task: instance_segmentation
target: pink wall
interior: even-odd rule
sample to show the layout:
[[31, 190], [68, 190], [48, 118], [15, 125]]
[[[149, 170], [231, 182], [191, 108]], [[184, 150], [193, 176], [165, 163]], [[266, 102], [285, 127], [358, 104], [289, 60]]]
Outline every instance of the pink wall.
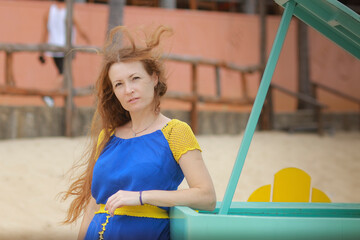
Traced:
[[[259, 19], [256, 15], [183, 10], [169, 10], [157, 8], [147, 8], [126, 6], [124, 16], [124, 25], [137, 29], [144, 27], [152, 27], [162, 24], [170, 26], [174, 29], [174, 35], [164, 41], [164, 52], [185, 55], [189, 55], [232, 62], [239, 65], [246, 65], [257, 64], [259, 60]], [[360, 62], [315, 31], [310, 30], [310, 44], [311, 78], [317, 81], [338, 89], [355, 97], [359, 97], [360, 84], [359, 80]], [[27, 43], [39, 43], [43, 16], [47, 13], [50, 2], [45, 1], [0, 1], [0, 42]], [[37, 62], [37, 53], [16, 53], [14, 67], [15, 79], [18, 86], [51, 89], [57, 74], [50, 58], [44, 66]], [[294, 20], [291, 25], [272, 81], [295, 92], [297, 88], [297, 80], [296, 25]], [[107, 6], [102, 4], [76, 4], [74, 13], [77, 20], [90, 37], [92, 44], [99, 47], [103, 44], [107, 25]], [[99, 67], [102, 58], [93, 54], [78, 53], [73, 65], [74, 86], [86, 86], [95, 82]], [[190, 65], [169, 62], [167, 66], [169, 77], [169, 90], [180, 90], [186, 92], [190, 91]], [[222, 94], [231, 97], [240, 96], [241, 88], [239, 75], [229, 71], [222, 71]], [[199, 70], [199, 89], [202, 94], [215, 95], [215, 77], [213, 69], [202, 66]], [[320, 101], [330, 105], [330, 111], [358, 110], [358, 106], [354, 104], [320, 92]], [[276, 92], [274, 98], [276, 111], [293, 111], [296, 106], [296, 101], [283, 94]], [[0, 96], [0, 104], [7, 105], [19, 104], [36, 105], [44, 104], [38, 97], [24, 98]], [[267, 23], [268, 29], [268, 52], [272, 44], [280, 19], [276, 16], [270, 16]], [[248, 76], [250, 95], [255, 96], [260, 78], [258, 74], [253, 74]], [[0, 52], [0, 83], [4, 84], [4, 59], [5, 53]], [[189, 106], [168, 100], [164, 102], [164, 107], [186, 108]], [[90, 98], [82, 98], [75, 101], [79, 105], [91, 105], [94, 101]], [[214, 109], [231, 110], [235, 108], [223, 106], [210, 106]], [[83, 40], [78, 37], [76, 43], [80, 45], [84, 44]], [[249, 110], [250, 106], [240, 109]], [[56, 102], [61, 105], [61, 98]], [[210, 107], [201, 105], [205, 109]]]
[[[360, 97], [360, 61], [335, 44], [318, 33], [311, 29], [310, 34], [310, 39], [311, 43], [310, 47], [311, 77], [314, 81], [318, 82], [348, 94], [359, 99]], [[343, 111], [359, 110], [359, 106], [346, 100], [335, 96], [323, 91], [319, 91], [319, 99], [330, 106], [330, 110]]]

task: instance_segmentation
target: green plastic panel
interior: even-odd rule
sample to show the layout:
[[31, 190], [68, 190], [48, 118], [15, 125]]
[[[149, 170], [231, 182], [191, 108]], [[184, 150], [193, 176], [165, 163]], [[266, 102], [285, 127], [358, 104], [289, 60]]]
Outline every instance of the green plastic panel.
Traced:
[[182, 239], [195, 240], [205, 239], [210, 240], [237, 239], [288, 240], [317, 239], [360, 240], [360, 204], [318, 203], [280, 203], [232, 202], [233, 197], [259, 117], [283, 44], [292, 16], [294, 15], [323, 34], [360, 60], [360, 26], [359, 15], [335, 0], [274, 0], [285, 8], [279, 27], [259, 88], [245, 131], [227, 188], [225, 193], [223, 202], [219, 202], [214, 212], [197, 212], [187, 207], [175, 207], [170, 209], [170, 227], [171, 239], [178, 240]]
[[239, 180], [251, 142], [262, 109], [270, 84], [277, 62], [279, 58], [280, 54], [294, 10], [295, 3], [291, 1], [286, 4], [285, 10], [280, 23], [269, 57], [267, 64], [265, 68], [257, 94], [245, 129], [244, 136], [241, 143], [238, 153], [228, 184], [219, 213], [221, 215], [225, 215], [227, 214], [231, 204], [235, 190]]
[[293, 1], [296, 3], [294, 11], [294, 15], [305, 23], [324, 35], [328, 38], [357, 58], [360, 59], [360, 16], [349, 8], [336, 0], [276, 0], [274, 1], [283, 7], [289, 1]]
[[219, 202], [214, 212], [198, 212], [186, 207], [176, 207], [171, 209], [171, 239], [176, 240], [200, 240], [205, 239], [209, 240], [230, 239], [260, 239], [264, 240], [279, 239], [295, 240], [306, 239], [350, 239], [360, 239], [360, 204], [316, 203], [266, 203], [244, 202], [233, 202], [230, 208], [228, 215], [217, 215], [221, 203]]

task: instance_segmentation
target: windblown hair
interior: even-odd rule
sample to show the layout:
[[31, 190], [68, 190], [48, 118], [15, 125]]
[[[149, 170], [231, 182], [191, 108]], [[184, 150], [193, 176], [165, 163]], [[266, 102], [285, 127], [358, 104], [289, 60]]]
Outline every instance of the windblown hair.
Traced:
[[[63, 196], [63, 201], [72, 196], [73, 199], [67, 212], [67, 215], [63, 223], [72, 223], [78, 219], [83, 213], [91, 198], [91, 191], [92, 175], [95, 163], [99, 155], [109, 140], [113, 131], [118, 127], [128, 123], [131, 119], [129, 112], [123, 108], [119, 101], [114, 94], [112, 84], [109, 78], [109, 69], [114, 63], [123, 62], [132, 62], [139, 61], [143, 64], [144, 68], [150, 76], [154, 74], [158, 77], [158, 83], [154, 88], [154, 112], [160, 112], [160, 98], [165, 94], [167, 89], [166, 80], [163, 64], [158, 49], [162, 35], [173, 32], [170, 28], [163, 26], [159, 26], [146, 39], [145, 46], [138, 46], [129, 32], [126, 27], [120, 26], [111, 30], [103, 50], [103, 61], [101, 70], [95, 85], [95, 89], [97, 101], [97, 107], [92, 120], [91, 129], [91, 138], [87, 151], [80, 160], [81, 162], [74, 165], [73, 171], [80, 169], [83, 172], [79, 176], [70, 178], [73, 182]], [[129, 41], [129, 46], [121, 47], [120, 41], [124, 41], [124, 37]], [[103, 138], [97, 138], [103, 129]]]

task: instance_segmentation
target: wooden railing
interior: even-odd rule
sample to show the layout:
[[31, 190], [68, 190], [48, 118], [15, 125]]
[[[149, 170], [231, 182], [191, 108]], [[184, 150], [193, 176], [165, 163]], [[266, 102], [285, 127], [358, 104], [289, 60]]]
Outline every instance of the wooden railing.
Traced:
[[[221, 61], [212, 60], [204, 59], [196, 57], [188, 56], [171, 55], [167, 55], [163, 58], [168, 61], [185, 62], [183, 63], [191, 64], [192, 68], [191, 81], [191, 94], [178, 93], [174, 92], [169, 92], [165, 97], [179, 100], [186, 101], [191, 103], [191, 109], [190, 113], [191, 127], [196, 134], [198, 131], [198, 102], [209, 103], [213, 103], [233, 105], [248, 105], [253, 103], [253, 99], [248, 96], [247, 84], [246, 75], [251, 73], [258, 72], [262, 71], [263, 68], [259, 65], [245, 66], [238, 66], [234, 64]], [[222, 68], [238, 72], [241, 80], [242, 89], [241, 98], [236, 99], [223, 97], [221, 94], [221, 84], [220, 69]], [[216, 96], [203, 96], [199, 95], [198, 90], [198, 76], [197, 72], [199, 65], [205, 65], [210, 66], [214, 68], [216, 92]]]
[[267, 99], [270, 103], [270, 121], [273, 126], [273, 120], [274, 116], [272, 102], [272, 90], [275, 89], [295, 98], [302, 101], [306, 102], [314, 107], [314, 119], [317, 124], [317, 131], [321, 136], [324, 132], [323, 110], [329, 107], [328, 106], [319, 102], [317, 99], [317, 90], [320, 89], [324, 90], [337, 96], [346, 99], [355, 103], [359, 105], [359, 131], [360, 129], [360, 99], [354, 97], [322, 84], [318, 83], [312, 82], [312, 96], [300, 93], [297, 93], [289, 90], [276, 84], [272, 83], [270, 87]]
[[360, 99], [349, 95], [344, 93], [325, 85], [320, 83], [312, 82], [312, 87], [313, 95], [316, 99], [317, 97], [317, 90], [320, 89], [337, 96], [345, 99], [349, 101], [353, 102], [359, 106], [359, 131], [360, 129]]
[[319, 102], [314, 98], [305, 94], [293, 92], [279, 85], [272, 83], [271, 83], [269, 91], [268, 100], [269, 102], [270, 100], [270, 121], [272, 125], [274, 116], [272, 102], [272, 93], [273, 89], [275, 89], [290, 96], [308, 103], [314, 107], [314, 117], [317, 124], [317, 130], [320, 135], [324, 133], [323, 112], [323, 110], [328, 107], [327, 106]]
[[[0, 94], [7, 95], [37, 96], [66, 97], [69, 93], [68, 89], [51, 90], [29, 89], [20, 88], [16, 86], [16, 82], [14, 78], [13, 69], [13, 57], [14, 53], [21, 52], [43, 52], [47, 51], [54, 52], [67, 52], [65, 48], [47, 44], [18, 44], [0, 43], [0, 51], [4, 51], [6, 53], [5, 60], [5, 85], [1, 86], [0, 84]], [[86, 47], [81, 46], [75, 46], [72, 51], [84, 52], [93, 53], [100, 50], [98, 49], [100, 48], [88, 46]], [[81, 92], [81, 89], [72, 89], [75, 96], [78, 91]]]
[[[199, 102], [232, 105], [249, 105], [253, 103], [253, 99], [248, 95], [246, 75], [249, 74], [262, 71], [261, 65], [243, 66], [239, 66], [232, 63], [221, 61], [205, 59], [197, 57], [170, 54], [163, 56], [165, 61], [171, 61], [180, 62], [191, 65], [192, 72], [191, 77], [191, 92], [187, 93], [171, 91], [167, 93], [165, 97], [168, 98], [191, 103], [190, 118], [191, 126], [196, 134], [198, 130], [198, 106]], [[5, 85], [0, 85], [0, 94], [5, 95], [32, 96], [37, 96], [41, 97], [46, 96], [67, 98], [70, 94], [73, 97], [89, 96], [93, 94], [93, 85], [75, 89], [72, 85], [72, 80], [70, 80], [71, 86], [68, 88], [56, 90], [46, 90], [22, 88], [17, 87], [13, 72], [13, 55], [18, 52], [62, 51], [66, 52], [65, 47], [58, 47], [46, 44], [14, 44], [0, 43], [0, 51], [6, 52], [5, 61]], [[271, 103], [272, 90], [275, 89], [310, 104], [314, 107], [314, 115], [319, 134], [322, 134], [324, 129], [323, 118], [323, 110], [328, 107], [316, 100], [317, 92], [318, 88], [353, 102], [359, 105], [359, 120], [360, 118], [360, 99], [348, 95], [322, 84], [313, 82], [313, 97], [304, 94], [293, 92], [272, 82], [267, 100]], [[225, 69], [238, 72], [242, 87], [241, 98], [228, 98], [221, 95], [221, 69]], [[202, 65], [210, 66], [214, 68], [216, 92], [215, 96], [203, 96], [199, 94], [198, 87], [198, 67]], [[95, 53], [100, 51], [99, 47], [79, 46], [74, 46], [72, 51]], [[271, 104], [269, 117], [270, 125], [272, 125], [274, 116], [272, 104]], [[66, 135], [71, 137], [71, 124], [66, 124]], [[67, 109], [71, 118], [73, 109]], [[359, 122], [359, 130], [360, 128], [360, 120]]]
[[[221, 61], [205, 59], [191, 56], [169, 55], [163, 56], [165, 61], [171, 61], [180, 62], [192, 65], [191, 84], [191, 93], [172, 92], [168, 92], [165, 97], [171, 99], [183, 101], [191, 103], [191, 109], [190, 116], [191, 126], [194, 132], [198, 133], [198, 106], [199, 102], [233, 105], [248, 105], [253, 103], [253, 99], [248, 96], [246, 75], [252, 73], [259, 71], [263, 69], [260, 65], [244, 66], [238, 66], [232, 63]], [[30, 96], [40, 96], [63, 97], [69, 101], [65, 106], [67, 114], [66, 127], [66, 136], [71, 136], [71, 132], [72, 106], [74, 106], [72, 97], [93, 95], [93, 85], [87, 87], [79, 88], [74, 88], [73, 84], [71, 71], [64, 77], [67, 78], [66, 83], [71, 85], [63, 89], [48, 91], [50, 90], [30, 89], [20, 88], [16, 86], [16, 81], [13, 76], [13, 53], [19, 52], [61, 51], [67, 53], [71, 50], [62, 47], [58, 47], [46, 44], [29, 45], [19, 44], [0, 43], [0, 51], [5, 51], [6, 55], [5, 66], [5, 85], [0, 86], [0, 94], [7, 95]], [[227, 98], [221, 95], [221, 69], [226, 69], [238, 72], [241, 81], [242, 89], [241, 98]], [[205, 65], [214, 67], [216, 91], [216, 96], [200, 96], [198, 89], [198, 65]], [[101, 50], [99, 48], [86, 46], [87, 47], [74, 46], [71, 51], [94, 53]], [[67, 61], [71, 61], [70, 57]]]

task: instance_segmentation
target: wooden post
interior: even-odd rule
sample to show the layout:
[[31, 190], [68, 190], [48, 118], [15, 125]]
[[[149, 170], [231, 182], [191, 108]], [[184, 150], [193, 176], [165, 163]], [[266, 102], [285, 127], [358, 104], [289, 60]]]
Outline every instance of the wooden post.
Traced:
[[198, 100], [197, 81], [197, 65], [198, 64], [194, 63], [192, 65], [192, 80], [191, 78], [192, 84], [192, 93], [194, 97], [191, 104], [191, 127], [195, 135], [196, 134], [198, 133]]
[[266, 1], [258, 1], [259, 5], [260, 23], [260, 61], [261, 69], [262, 67], [261, 73], [263, 73], [265, 67], [266, 61], [267, 52], [266, 45], [267, 40], [266, 35], [267, 35], [266, 18]]
[[241, 82], [242, 90], [242, 94], [243, 98], [247, 99], [249, 98], [247, 90], [247, 85], [246, 74], [244, 72], [240, 72]]
[[219, 66], [215, 66], [216, 83], [216, 93], [217, 97], [219, 97], [220, 99], [221, 95], [221, 83], [220, 72], [220, 68]]
[[268, 125], [270, 130], [274, 129], [274, 115], [273, 98], [273, 88], [270, 83], [268, 94], [267, 92], [267, 99], [268, 111], [269, 119]]
[[13, 75], [13, 57], [12, 52], [10, 52], [6, 51], [5, 69], [5, 85], [10, 86], [15, 86], [15, 83]]
[[197, 0], [189, 0], [189, 8], [193, 10], [196, 10], [197, 8]]
[[[317, 87], [316, 83], [312, 82], [311, 85], [311, 95], [316, 101], [317, 99]], [[313, 114], [314, 118], [312, 119], [315, 121], [319, 120], [317, 118], [317, 108], [315, 107], [313, 112], [314, 116]]]
[[[246, 15], [247, 14], [255, 14], [256, 10], [256, 1], [252, 0], [245, 0], [244, 7]], [[265, 3], [267, 2], [265, 1], [264, 1]]]
[[316, 116], [318, 128], [318, 133], [319, 135], [323, 135], [324, 134], [324, 130], [323, 121], [322, 111], [321, 107], [317, 106], [315, 107], [316, 111]]
[[[322, 112], [322, 108], [319, 106], [315, 106], [314, 109], [314, 120], [316, 121], [318, 128], [318, 133], [319, 135], [323, 135], [324, 131]], [[316, 101], [317, 99], [317, 84], [313, 82], [312, 84], [311, 82], [311, 92], [312, 96]]]
[[[297, 47], [298, 53], [298, 68], [299, 66], [298, 75], [298, 90], [299, 92], [304, 94], [311, 95], [310, 85], [311, 85], [309, 77], [309, 60], [308, 51], [309, 53], [308, 47], [309, 43], [308, 42], [308, 34], [307, 25], [301, 21], [297, 21], [297, 31], [298, 49]], [[312, 107], [309, 103], [301, 101], [299, 98], [298, 101], [297, 109], [311, 109]]]
[[[262, 76], [264, 71], [264, 69], [266, 62], [266, 57], [267, 53], [266, 52], [266, 1], [258, 1], [260, 21], [260, 66], [261, 64], [260, 76]], [[271, 93], [268, 93], [264, 104], [263, 107], [259, 122], [260, 122], [260, 129], [263, 130], [269, 130], [273, 129], [272, 121], [270, 115], [274, 113], [273, 109], [268, 109], [273, 106], [272, 105], [271, 100], [267, 99], [271, 96]], [[271, 88], [270, 91], [268, 92], [271, 92]]]
[[[108, 20], [108, 30], [107, 32], [109, 33], [111, 29], [115, 27], [123, 24], [124, 6], [126, 5], [126, 1], [124, 0], [109, 0], [108, 7], [108, 13], [109, 11]], [[118, 34], [118, 36], [121, 36], [121, 34]]]
[[65, 134], [68, 138], [72, 136], [72, 130], [73, 108], [73, 104], [72, 81], [72, 60], [73, 52], [71, 52], [72, 46], [72, 41], [71, 43], [72, 38], [73, 18], [73, 0], [66, 0], [66, 51], [64, 59], [64, 79], [65, 87], [67, 90], [68, 94], [65, 99], [65, 127], [66, 125]]
[[160, 0], [160, 6], [161, 8], [176, 9], [176, 7], [177, 1], [175, 0]]

